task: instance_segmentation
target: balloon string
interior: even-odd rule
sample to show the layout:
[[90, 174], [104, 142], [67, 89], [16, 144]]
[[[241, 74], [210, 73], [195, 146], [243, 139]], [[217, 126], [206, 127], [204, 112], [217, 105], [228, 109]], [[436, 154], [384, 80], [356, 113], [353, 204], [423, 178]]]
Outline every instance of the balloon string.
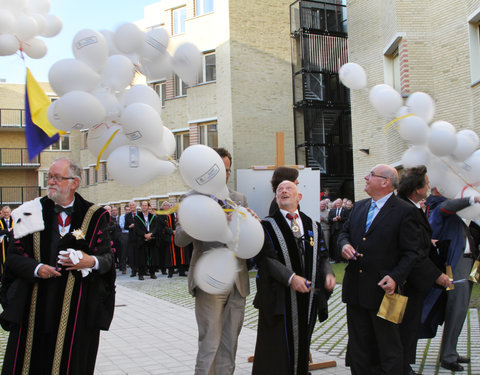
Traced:
[[479, 191], [474, 185], [469, 183], [468, 181], [464, 179], [462, 175], [457, 173], [455, 169], [454, 169], [444, 160], [438, 157], [435, 157], [439, 160], [455, 175], [465, 184], [464, 188], [462, 190], [461, 195], [463, 198], [463, 194], [465, 190], [469, 187], [476, 191], [476, 192], [480, 193], [480, 189]]
[[101, 157], [106, 149], [109, 145], [120, 129], [117, 129], [110, 137], [100, 151], [98, 157], [97, 156], [97, 161], [95, 169], [98, 170]]
[[177, 169], [179, 167], [179, 163], [174, 159], [171, 156], [167, 155], [168, 160], [174, 164]]
[[414, 116], [414, 114], [408, 114], [406, 115], [401, 116], [397, 118], [396, 118], [385, 125], [384, 130], [384, 132], [387, 132], [390, 127], [391, 126], [396, 122], [402, 119], [412, 116]]

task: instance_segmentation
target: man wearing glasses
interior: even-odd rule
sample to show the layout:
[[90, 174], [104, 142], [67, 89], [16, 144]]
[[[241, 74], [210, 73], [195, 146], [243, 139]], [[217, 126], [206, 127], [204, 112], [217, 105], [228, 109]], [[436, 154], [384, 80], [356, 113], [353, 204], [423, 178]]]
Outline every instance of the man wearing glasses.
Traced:
[[[79, 186], [81, 169], [77, 164], [70, 160], [63, 158], [55, 161], [49, 169], [47, 184], [47, 195], [38, 201], [25, 203], [12, 213], [14, 220], [14, 240], [8, 251], [5, 274], [0, 292], [0, 298], [4, 311], [0, 316], [2, 327], [10, 331], [8, 343], [4, 359], [2, 373], [93, 374], [99, 341], [99, 331], [108, 329], [113, 316], [115, 279], [114, 258], [111, 248], [108, 227], [108, 213], [103, 209], [83, 199], [76, 191]], [[44, 230], [32, 230], [22, 233], [20, 225], [23, 221], [32, 220], [32, 215]]]
[[371, 198], [362, 200], [355, 204], [339, 236], [338, 243], [342, 251], [342, 257], [348, 260], [342, 287], [342, 301], [347, 304], [347, 319], [349, 339], [347, 349], [346, 364], [351, 367], [352, 374], [376, 374], [403, 375], [403, 350], [398, 325], [378, 317], [377, 313], [385, 293], [392, 294], [403, 284], [417, 259], [419, 246], [419, 230], [416, 223], [414, 206], [396, 197], [394, 193], [398, 183], [398, 172], [391, 166], [381, 164], [376, 166], [365, 177], [366, 184], [365, 191]]

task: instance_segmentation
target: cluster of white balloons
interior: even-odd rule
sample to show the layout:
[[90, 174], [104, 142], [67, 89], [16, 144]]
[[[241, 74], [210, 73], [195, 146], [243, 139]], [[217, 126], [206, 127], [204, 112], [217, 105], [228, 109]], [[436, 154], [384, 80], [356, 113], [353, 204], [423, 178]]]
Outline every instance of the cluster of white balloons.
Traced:
[[[199, 240], [209, 242], [222, 242], [226, 247], [218, 248], [202, 255], [195, 268], [194, 275], [197, 285], [203, 290], [209, 293], [216, 294], [224, 292], [232, 286], [235, 280], [239, 266], [236, 258], [247, 259], [254, 257], [260, 250], [264, 241], [264, 232], [260, 223], [246, 208], [239, 206], [234, 202], [229, 201], [229, 193], [226, 183], [226, 170], [223, 161], [216, 151], [205, 145], [194, 145], [187, 148], [182, 154], [179, 161], [179, 170], [184, 180], [196, 193], [191, 194], [183, 199], [178, 210], [178, 219], [183, 229], [192, 237]], [[229, 221], [218, 200], [229, 202], [234, 207]]]
[[176, 168], [168, 159], [175, 150], [175, 138], [171, 131], [163, 125], [161, 118], [161, 101], [158, 95], [151, 87], [141, 84], [131, 85], [136, 71], [144, 72], [150, 80], [159, 74], [162, 79], [174, 71], [185, 81], [192, 82], [201, 66], [201, 54], [197, 47], [189, 42], [179, 46], [172, 57], [167, 51], [169, 40], [168, 32], [162, 28], [154, 29], [144, 32], [133, 23], [124, 23], [115, 32], [107, 30], [99, 32], [89, 29], [83, 29], [76, 34], [72, 43], [74, 58], [61, 60], [52, 65], [49, 72], [50, 85], [60, 98], [51, 104], [48, 110], [48, 119], [55, 128], [65, 131], [77, 129], [88, 129], [88, 147], [94, 156], [107, 160], [107, 167], [112, 178], [123, 185], [140, 185], [149, 181], [158, 176], [170, 175]]
[[[423, 92], [416, 92], [410, 95], [404, 103], [401, 95], [389, 85], [379, 84], [370, 89], [369, 96], [370, 102], [377, 112], [388, 121], [392, 120], [397, 127], [400, 135], [410, 147], [402, 156], [402, 163], [405, 168], [426, 165], [431, 186], [437, 188], [442, 195], [448, 198], [469, 197], [473, 195], [480, 195], [480, 159], [479, 138], [474, 131], [466, 129], [457, 132], [454, 126], [450, 122], [439, 120], [433, 121], [435, 113], [435, 102], [429, 95]], [[367, 81], [365, 72], [361, 66], [355, 63], [347, 63], [340, 69], [340, 77], [344, 85], [353, 89], [362, 89], [366, 87]], [[457, 213], [467, 219], [480, 218], [480, 204], [475, 204]]]
[[62, 28], [62, 21], [55, 15], [49, 14], [50, 8], [50, 0], [0, 0], [0, 56], [6, 56], [14, 54], [19, 50], [25, 52], [29, 57], [37, 59], [44, 57], [47, 52], [47, 48], [45, 42], [37, 36], [52, 37], [58, 34]]

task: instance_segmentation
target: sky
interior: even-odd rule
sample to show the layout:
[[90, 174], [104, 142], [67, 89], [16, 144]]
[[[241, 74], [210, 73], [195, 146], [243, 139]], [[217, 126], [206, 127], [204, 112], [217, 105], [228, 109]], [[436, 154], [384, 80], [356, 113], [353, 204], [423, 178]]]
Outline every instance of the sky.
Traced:
[[40, 82], [48, 82], [48, 70], [56, 61], [66, 58], [73, 58], [72, 41], [78, 31], [88, 28], [99, 31], [105, 29], [114, 31], [121, 23], [141, 20], [144, 16], [144, 6], [156, 3], [161, 0], [50, 0], [50, 13], [60, 18], [63, 23], [62, 31], [57, 35], [51, 38], [42, 38], [47, 46], [47, 55], [40, 59], [32, 59], [25, 55], [25, 64], [18, 54], [10, 56], [0, 56], [0, 79], [6, 79], [6, 83], [25, 83], [25, 67], [29, 68], [35, 78]]

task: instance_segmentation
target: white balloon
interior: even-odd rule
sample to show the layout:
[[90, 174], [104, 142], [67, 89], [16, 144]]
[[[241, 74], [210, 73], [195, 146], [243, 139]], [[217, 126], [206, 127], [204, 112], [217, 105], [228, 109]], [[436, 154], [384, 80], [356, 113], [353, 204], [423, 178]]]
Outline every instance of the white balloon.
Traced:
[[466, 129], [468, 130], [461, 130], [456, 134], [457, 144], [456, 148], [453, 154], [454, 159], [458, 161], [462, 161], [468, 158], [475, 150], [479, 144], [479, 137], [474, 131]]
[[[457, 215], [465, 219], [470, 220], [476, 219], [480, 218], [480, 203], [474, 203], [474, 204], [465, 208], [461, 210], [457, 211]], [[465, 198], [475, 196], [480, 196], [479, 188], [466, 187], [468, 188], [462, 190], [455, 198]]]
[[339, 72], [339, 76], [342, 83], [347, 87], [351, 89], [364, 89], [367, 85], [367, 77], [363, 67], [356, 63], [348, 63], [341, 66]]
[[9, 10], [0, 8], [0, 34], [6, 33], [10, 33], [13, 29], [15, 23], [15, 19], [13, 15]]
[[175, 171], [175, 167], [171, 162], [158, 159], [148, 150], [141, 147], [125, 145], [119, 147], [112, 151], [107, 160], [107, 168], [109, 173], [114, 180], [123, 185], [130, 186], [139, 186], [159, 176], [167, 176], [171, 174]]
[[223, 161], [216, 151], [209, 147], [204, 145], [197, 144], [190, 146], [182, 152], [179, 162], [179, 170], [186, 184], [195, 190], [204, 194], [213, 195], [221, 199], [226, 199], [229, 195], [225, 195], [226, 177], [226, 169]]
[[46, 19], [44, 15], [37, 13], [31, 15], [34, 18], [37, 23], [37, 27], [38, 27], [37, 31], [37, 35], [40, 35], [45, 31], [46, 27]]
[[0, 56], [6, 56], [14, 54], [20, 47], [20, 45], [18, 41], [13, 35], [9, 34], [0, 34]]
[[232, 288], [236, 278], [238, 270], [238, 263], [233, 254], [230, 250], [222, 248], [218, 248], [203, 253], [198, 260], [193, 271], [196, 285], [205, 292], [211, 294], [221, 294], [227, 292]]
[[436, 187], [442, 195], [450, 199], [453, 199], [464, 185], [464, 183], [458, 174], [455, 170], [456, 166], [455, 162], [450, 157], [445, 157], [439, 158], [432, 155], [427, 164], [427, 173], [430, 180], [430, 187]]
[[228, 247], [233, 250], [239, 258], [245, 259], [249, 259], [257, 255], [260, 251], [264, 242], [264, 232], [261, 223], [251, 215], [245, 207], [237, 207], [231, 216], [231, 219], [228, 225], [233, 235], [234, 240], [228, 243]]
[[46, 37], [51, 37], [55, 36], [61, 31], [62, 27], [62, 22], [60, 18], [54, 15], [49, 14], [45, 16], [45, 18], [46, 24], [44, 32], [40, 34], [41, 36]]
[[91, 94], [83, 91], [70, 91], [59, 98], [56, 102], [56, 110], [65, 127], [65, 128], [59, 130], [69, 131], [73, 129], [82, 129], [89, 128], [102, 122], [105, 120], [106, 113], [104, 108], [100, 102]]
[[426, 143], [428, 136], [429, 129], [427, 123], [421, 118], [417, 116], [412, 115], [404, 118], [398, 121], [398, 129], [400, 136], [410, 144], [418, 145]]
[[122, 109], [122, 107], [117, 98], [109, 89], [103, 87], [99, 87], [91, 92], [99, 101], [104, 107], [106, 112], [106, 121], [119, 121]]
[[18, 18], [14, 24], [14, 33], [20, 41], [25, 41], [31, 39], [37, 35], [38, 35], [38, 25], [34, 17], [27, 15], [23, 15]]
[[131, 23], [125, 23], [120, 25], [115, 32], [114, 37], [115, 44], [120, 51], [126, 54], [129, 54], [137, 52], [141, 50], [144, 37], [144, 32], [139, 29], [135, 24]]
[[34, 38], [24, 42], [23, 47], [24, 52], [30, 57], [35, 59], [39, 59], [45, 56], [47, 52], [47, 47], [44, 41], [38, 38]]
[[1, 7], [6, 9], [10, 11], [14, 16], [16, 18], [25, 13], [27, 4], [27, 0], [2, 0], [1, 3]]
[[160, 115], [162, 104], [158, 94], [149, 86], [141, 84], [137, 84], [130, 87], [130, 89], [126, 90], [123, 99], [123, 105], [126, 107], [133, 103], [143, 103], [148, 105], [155, 109]]
[[176, 143], [174, 134], [168, 128], [164, 126], [163, 131], [162, 141], [158, 151], [157, 154], [161, 159], [168, 160], [168, 157], [174, 154], [176, 149]]
[[47, 110], [47, 117], [51, 125], [55, 128], [59, 130], [65, 128], [65, 126], [62, 121], [56, 109], [56, 105], [58, 101], [58, 99], [50, 104]]
[[432, 153], [438, 156], [445, 156], [453, 153], [456, 147], [457, 143], [455, 130], [454, 126], [449, 123], [445, 121], [435, 121], [431, 126], [431, 130], [430, 134], [428, 138], [428, 145]]
[[50, 10], [50, 1], [48, 0], [29, 0], [27, 6], [27, 12], [32, 13], [36, 13], [47, 14]]
[[54, 91], [60, 96], [74, 90], [85, 91], [92, 91], [100, 81], [100, 76], [86, 64], [80, 60], [74, 59], [62, 59], [52, 65], [49, 71], [49, 82]]
[[427, 148], [422, 146], [412, 146], [402, 154], [402, 164], [404, 168], [410, 168], [428, 164], [430, 158], [430, 154]]
[[108, 58], [102, 76], [104, 84], [114, 90], [122, 90], [129, 85], [132, 81], [134, 77], [135, 70], [133, 65], [129, 58], [125, 56], [121, 55], [113, 55]]
[[373, 87], [370, 91], [369, 98], [372, 105], [378, 113], [387, 118], [394, 118], [396, 113], [402, 105], [403, 100], [400, 94], [394, 89], [388, 85], [382, 84]]
[[82, 29], [74, 37], [72, 44], [73, 53], [76, 58], [84, 62], [97, 72], [101, 72], [107, 62], [108, 52], [108, 47], [104, 36], [100, 33], [91, 29]]
[[131, 144], [145, 147], [158, 156], [163, 156], [156, 153], [159, 152], [159, 146], [161, 145], [164, 126], [163, 125], [159, 113], [149, 105], [142, 103], [133, 103], [124, 109], [121, 116], [121, 121], [124, 131], [125, 136], [129, 139]]
[[141, 55], [142, 57], [150, 60], [154, 60], [161, 57], [165, 53], [169, 43], [169, 34], [165, 28], [155, 28], [148, 31], [145, 36], [142, 46]]
[[207, 196], [198, 194], [194, 194], [188, 196], [182, 200], [178, 210], [178, 219], [183, 229], [187, 234], [196, 239], [203, 241], [217, 241], [226, 243], [232, 240], [232, 233], [228, 226], [227, 217], [221, 206], [213, 199]]
[[110, 30], [101, 30], [100, 32], [104, 37], [106, 41], [108, 48], [108, 52], [109, 56], [119, 54], [121, 54], [121, 51], [116, 47], [114, 39], [114, 32]]
[[432, 121], [435, 111], [435, 103], [433, 99], [427, 94], [423, 92], [416, 92], [411, 94], [406, 101], [406, 105], [409, 109], [409, 113], [412, 113], [422, 118], [426, 123], [430, 123]]
[[113, 134], [118, 130], [119, 130], [114, 137], [102, 154], [102, 160], [106, 160], [111, 153], [116, 149], [121, 146], [128, 145], [128, 140], [123, 133], [121, 125], [102, 123], [100, 125], [91, 127], [88, 131], [87, 140], [87, 145], [89, 150], [93, 156], [98, 157], [102, 149]]
[[459, 172], [463, 178], [467, 180], [469, 184], [476, 185], [480, 185], [480, 150], [476, 150], [473, 154], [466, 159], [463, 163], [460, 163]]
[[200, 50], [193, 44], [188, 42], [182, 44], [178, 46], [173, 56], [174, 71], [183, 81], [189, 85], [192, 85], [196, 83], [198, 74], [201, 68], [202, 64], [201, 55], [202, 57]]
[[144, 75], [151, 81], [164, 79], [168, 76], [173, 73], [173, 59], [171, 55], [167, 52], [159, 58], [152, 60], [145, 59], [141, 59], [142, 70]]

